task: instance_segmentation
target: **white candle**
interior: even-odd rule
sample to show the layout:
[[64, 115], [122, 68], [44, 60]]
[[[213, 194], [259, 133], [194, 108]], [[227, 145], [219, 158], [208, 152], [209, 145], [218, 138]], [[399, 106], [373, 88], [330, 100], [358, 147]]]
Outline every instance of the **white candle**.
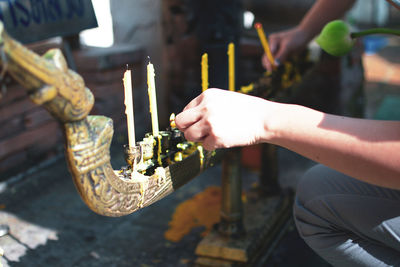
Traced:
[[157, 105], [156, 97], [155, 82], [155, 76], [154, 67], [153, 65], [150, 61], [147, 66], [147, 75], [148, 89], [149, 101], [150, 109], [152, 124], [153, 136], [158, 136], [159, 134], [158, 118]]
[[123, 79], [125, 97], [125, 101], [124, 102], [126, 107], [125, 111], [127, 118], [128, 133], [129, 147], [131, 148], [135, 146], [135, 136], [134, 121], [133, 100], [132, 83], [131, 74], [131, 70], [127, 69], [124, 74]]

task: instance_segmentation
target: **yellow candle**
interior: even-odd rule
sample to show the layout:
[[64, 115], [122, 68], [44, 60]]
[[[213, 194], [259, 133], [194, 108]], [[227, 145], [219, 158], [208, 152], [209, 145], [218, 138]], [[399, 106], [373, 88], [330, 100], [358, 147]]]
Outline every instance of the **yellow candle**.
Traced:
[[153, 136], [158, 136], [159, 134], [158, 120], [157, 103], [156, 98], [155, 81], [155, 77], [154, 66], [153, 66], [150, 61], [147, 66], [147, 75], [148, 89], [149, 101], [150, 109], [152, 124]]
[[233, 43], [229, 43], [228, 48], [228, 56], [229, 62], [228, 66], [229, 80], [229, 90], [231, 91], [235, 91], [235, 52], [234, 53], [235, 47]]
[[204, 53], [202, 57], [201, 64], [201, 68], [202, 86], [202, 92], [203, 92], [207, 89], [208, 89], [209, 84], [208, 77], [208, 54], [206, 53]]
[[261, 23], [256, 23], [255, 26], [256, 29], [261, 42], [265, 53], [267, 56], [273, 67], [275, 68], [275, 62], [272, 54], [266, 37]]
[[131, 70], [127, 69], [124, 74], [123, 78], [124, 92], [125, 97], [124, 102], [126, 107], [125, 112], [127, 117], [128, 135], [129, 147], [132, 147], [131, 148], [135, 146], [135, 135], [134, 120], [133, 101], [132, 96], [133, 92], [132, 91], [132, 87]]

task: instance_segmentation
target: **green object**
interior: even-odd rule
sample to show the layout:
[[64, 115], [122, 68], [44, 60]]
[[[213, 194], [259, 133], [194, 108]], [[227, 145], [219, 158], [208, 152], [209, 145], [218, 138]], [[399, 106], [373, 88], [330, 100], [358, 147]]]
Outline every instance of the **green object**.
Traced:
[[334, 20], [325, 25], [320, 34], [317, 38], [316, 41], [325, 52], [334, 56], [342, 56], [348, 53], [353, 47], [354, 43], [354, 39], [364, 36], [374, 34], [387, 34], [400, 36], [400, 31], [391, 29], [383, 28], [375, 28], [362, 31], [361, 32], [351, 33], [348, 24], [341, 20]]
[[316, 41], [321, 47], [325, 52], [334, 56], [342, 56], [348, 53], [352, 49], [355, 41], [351, 38], [351, 34], [348, 25], [344, 21], [340, 20], [336, 20], [330, 22], [325, 26], [320, 34], [317, 38]]
[[384, 34], [400, 36], [400, 31], [398, 30], [389, 29], [385, 28], [371, 28], [373, 29], [368, 29], [360, 32], [352, 33], [351, 34], [351, 38], [357, 38], [368, 35], [377, 34]]

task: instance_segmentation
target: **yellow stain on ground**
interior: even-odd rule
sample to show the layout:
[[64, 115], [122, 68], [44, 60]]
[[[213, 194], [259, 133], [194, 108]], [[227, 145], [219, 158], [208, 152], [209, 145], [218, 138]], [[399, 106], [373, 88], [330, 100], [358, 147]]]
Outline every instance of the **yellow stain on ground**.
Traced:
[[210, 186], [203, 191], [197, 194], [190, 199], [187, 200], [178, 205], [169, 224], [169, 229], [164, 234], [166, 239], [173, 242], [178, 242], [193, 229], [197, 227], [206, 227], [202, 234], [204, 237], [220, 219], [221, 199], [221, 188], [218, 186]]

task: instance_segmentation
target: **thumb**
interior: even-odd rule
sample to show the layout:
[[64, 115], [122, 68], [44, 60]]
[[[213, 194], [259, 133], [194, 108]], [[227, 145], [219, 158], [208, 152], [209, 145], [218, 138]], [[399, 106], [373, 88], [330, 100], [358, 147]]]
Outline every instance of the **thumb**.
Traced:
[[[267, 64], [264, 64], [267, 70], [271, 71], [272, 69], [272, 64], [276, 66], [279, 66], [282, 61], [282, 59], [281, 58], [284, 53], [284, 45], [280, 36], [280, 34], [271, 34], [269, 38], [270, 44], [270, 49], [275, 61], [276, 62], [270, 62], [267, 60], [265, 60]], [[284, 57], [285, 58], [286, 58], [285, 54]], [[267, 56], [265, 55], [264, 55], [265, 57]]]
[[264, 68], [269, 71], [272, 71], [272, 62], [269, 61], [267, 55], [264, 53], [262, 57], [262, 60], [261, 61]]
[[286, 61], [287, 58], [289, 54], [288, 48], [287, 50], [286, 46], [281, 46], [279, 50], [277, 52], [275, 56], [275, 65], [279, 66], [282, 62]]
[[279, 45], [279, 41], [280, 37], [275, 34], [271, 34], [269, 37], [269, 41], [271, 53], [274, 55], [275, 55], [278, 49]]

